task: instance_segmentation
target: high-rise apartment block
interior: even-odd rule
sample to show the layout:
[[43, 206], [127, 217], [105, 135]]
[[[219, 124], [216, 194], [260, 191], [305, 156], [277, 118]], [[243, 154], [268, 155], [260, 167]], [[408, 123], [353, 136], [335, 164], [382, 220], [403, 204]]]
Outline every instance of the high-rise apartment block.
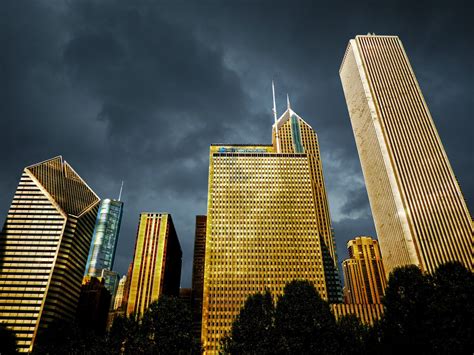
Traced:
[[25, 168], [22, 175], [0, 236], [0, 321], [15, 332], [20, 352], [27, 352], [32, 350], [37, 333], [48, 326], [53, 320], [73, 320], [75, 316], [81, 289], [82, 280], [93, 233], [95, 220], [100, 200], [97, 196], [61, 156]]
[[220, 339], [230, 328], [235, 317], [250, 294], [269, 290], [275, 298], [282, 294], [285, 284], [294, 279], [305, 279], [312, 282], [322, 297], [328, 299], [331, 293], [335, 299], [340, 300], [340, 286], [337, 274], [335, 247], [330, 225], [316, 136], [311, 127], [289, 108], [277, 121], [274, 127], [274, 145], [211, 145], [210, 152], [209, 184], [202, 318], [202, 340], [206, 353], [218, 353]]
[[340, 70], [340, 75], [350, 116], [386, 272], [392, 271], [395, 267], [410, 264], [418, 265], [424, 271], [433, 272], [438, 265], [450, 261], [459, 261], [472, 271], [472, 253], [473, 227], [468, 209], [413, 71], [401, 42], [397, 36], [386, 36], [366, 35], [350, 40]]
[[153, 301], [157, 300], [161, 294], [168, 295], [178, 296], [179, 292], [182, 258], [182, 253], [179, 241], [174, 226], [171, 215], [166, 213], [141, 213], [134, 253], [133, 265], [130, 280], [130, 287], [128, 296], [127, 313], [129, 315], [133, 314], [139, 318]]
[[361, 236], [351, 240], [347, 244], [349, 258], [343, 261], [343, 268], [345, 285], [344, 290], [345, 302], [353, 304], [366, 304], [381, 303], [381, 299], [385, 293], [386, 283], [386, 277], [379, 248], [377, 241], [367, 236]]
[[95, 225], [93, 240], [88, 259], [86, 271], [86, 276], [97, 277], [101, 276], [103, 270], [112, 270], [113, 266], [120, 228], [123, 210], [123, 202], [111, 199], [105, 199], [101, 201]]

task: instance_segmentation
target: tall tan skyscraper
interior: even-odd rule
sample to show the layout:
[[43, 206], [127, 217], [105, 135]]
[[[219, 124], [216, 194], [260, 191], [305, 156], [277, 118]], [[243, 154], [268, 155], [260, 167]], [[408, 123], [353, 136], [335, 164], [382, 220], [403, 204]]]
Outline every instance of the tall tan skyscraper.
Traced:
[[61, 156], [25, 168], [0, 235], [0, 322], [11, 328], [16, 334], [19, 350], [24, 353], [32, 350], [37, 333], [48, 326], [53, 320], [73, 320], [75, 316], [81, 289], [81, 285], [98, 209], [99, 200], [97, 196]]
[[[335, 264], [335, 253], [322, 177], [321, 165], [315, 132], [289, 108], [275, 123], [279, 130], [274, 132], [274, 145], [212, 145], [210, 149], [209, 183], [202, 322], [202, 340], [206, 353], [217, 353], [220, 339], [230, 327], [248, 295], [269, 290], [275, 298], [282, 294], [285, 284], [294, 279], [305, 279], [311, 281], [324, 299], [328, 299], [329, 288], [340, 291]], [[331, 263], [325, 263], [324, 255], [331, 259]], [[324, 228], [325, 237], [318, 231]]]
[[152, 302], [157, 300], [161, 294], [168, 295], [178, 296], [179, 292], [182, 258], [182, 253], [179, 241], [174, 226], [171, 215], [166, 213], [141, 213], [134, 253], [133, 266], [130, 281], [130, 286], [128, 298], [127, 311], [127, 315], [134, 314], [140, 317]]
[[384, 294], [386, 286], [386, 277], [379, 248], [377, 241], [367, 236], [361, 236], [347, 242], [347, 246], [350, 258], [343, 261], [343, 268], [345, 285], [344, 290], [344, 294], [346, 303], [365, 304], [381, 303], [381, 299]]
[[[338, 270], [336, 247], [330, 218], [329, 209], [323, 174], [322, 165], [317, 135], [313, 128], [291, 109], [288, 98], [288, 108], [273, 126], [273, 146], [275, 150], [284, 153], [305, 153], [308, 159], [311, 177], [311, 184], [313, 191], [314, 204], [316, 209], [316, 217], [323, 255], [324, 267], [328, 297], [328, 301], [332, 303], [337, 303], [342, 301], [341, 296], [341, 287]], [[278, 134], [278, 147], [277, 144], [277, 132]]]
[[397, 36], [358, 36], [350, 41], [340, 69], [340, 75], [352, 124], [386, 272], [392, 271], [394, 267], [410, 264], [418, 265], [422, 270], [431, 271], [444, 262], [458, 260], [472, 271], [473, 228], [470, 215], [431, 116], [401, 42]]

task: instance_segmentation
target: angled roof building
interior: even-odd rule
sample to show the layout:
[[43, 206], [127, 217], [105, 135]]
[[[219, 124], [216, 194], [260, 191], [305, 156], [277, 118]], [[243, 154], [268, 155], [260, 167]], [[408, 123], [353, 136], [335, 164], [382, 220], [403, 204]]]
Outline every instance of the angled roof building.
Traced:
[[81, 285], [100, 199], [63, 158], [59, 156], [25, 168], [22, 175], [0, 236], [0, 321], [15, 332], [19, 350], [24, 353], [32, 350], [37, 334], [55, 320], [72, 320], [75, 315], [80, 293]]

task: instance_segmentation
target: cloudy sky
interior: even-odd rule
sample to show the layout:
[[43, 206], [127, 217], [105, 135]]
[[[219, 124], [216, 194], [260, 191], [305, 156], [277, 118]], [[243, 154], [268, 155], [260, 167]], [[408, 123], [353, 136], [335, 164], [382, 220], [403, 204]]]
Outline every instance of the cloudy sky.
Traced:
[[472, 86], [473, 28], [467, 3], [426, 1], [392, 2], [386, 7], [383, 1], [362, 2], [314, 1], [147, 1], [143, 0], [55, 1], [3, 0], [0, 9], [0, 157], [0, 223], [4, 220], [23, 167], [61, 154], [102, 198], [116, 198], [123, 178], [125, 210], [115, 265], [118, 272], [125, 273], [132, 257], [139, 212], [144, 211], [166, 211], [172, 213], [184, 253], [181, 286], [190, 287], [195, 214], [206, 214], [209, 147], [210, 143], [271, 143], [271, 79], [276, 81], [278, 112], [284, 111], [286, 92], [290, 94], [293, 109], [317, 130], [340, 260], [346, 256], [345, 242], [356, 235], [375, 234], [366, 192], [338, 72], [348, 40], [358, 34], [374, 33], [399, 35], [404, 44], [471, 212], [474, 206], [473, 153], [473, 91]]

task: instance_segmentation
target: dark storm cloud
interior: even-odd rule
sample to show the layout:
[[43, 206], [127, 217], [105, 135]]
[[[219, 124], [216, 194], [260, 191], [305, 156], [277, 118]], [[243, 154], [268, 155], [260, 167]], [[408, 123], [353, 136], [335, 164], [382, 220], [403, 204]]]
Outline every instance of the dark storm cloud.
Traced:
[[5, 215], [23, 167], [61, 153], [101, 197], [116, 197], [121, 180], [125, 179], [125, 212], [115, 266], [123, 274], [131, 260], [138, 216], [141, 211], [168, 211], [172, 213], [184, 252], [182, 285], [190, 284], [195, 214], [206, 214], [208, 159], [209, 144], [218, 142], [239, 143], [269, 143], [271, 138], [270, 81], [276, 79], [279, 111], [283, 110], [284, 94], [290, 92], [293, 108], [318, 132], [340, 260], [345, 256], [345, 242], [356, 235], [375, 233], [338, 73], [339, 67], [348, 39], [369, 32], [400, 35], [416, 73], [453, 167], [469, 205], [473, 205], [474, 185], [471, 181], [472, 167], [472, 92], [469, 80], [472, 30], [466, 9], [453, 3], [417, 2], [413, 4], [396, 2], [386, 7], [380, 2], [322, 5], [308, 1], [206, 2], [112, 1], [11, 1], [2, 2], [0, 19], [1, 129], [0, 214]]

